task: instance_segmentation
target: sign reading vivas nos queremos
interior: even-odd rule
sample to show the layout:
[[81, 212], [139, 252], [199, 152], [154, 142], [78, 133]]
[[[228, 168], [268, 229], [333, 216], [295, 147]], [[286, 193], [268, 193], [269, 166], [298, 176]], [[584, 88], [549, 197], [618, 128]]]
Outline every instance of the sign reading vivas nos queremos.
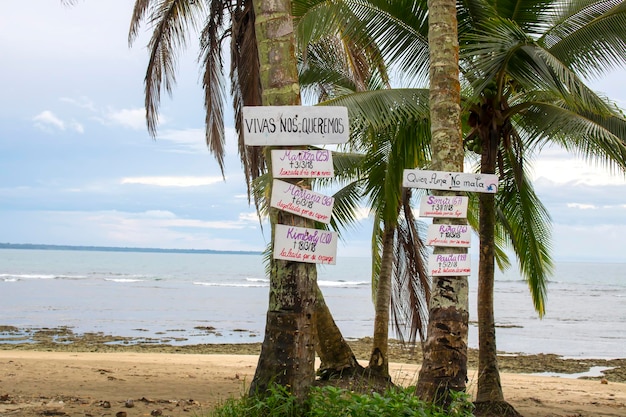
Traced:
[[274, 146], [297, 145], [330, 144], [346, 143], [349, 136], [349, 124], [347, 108], [338, 106], [244, 106], [243, 111], [243, 132], [245, 144], [251, 146]]

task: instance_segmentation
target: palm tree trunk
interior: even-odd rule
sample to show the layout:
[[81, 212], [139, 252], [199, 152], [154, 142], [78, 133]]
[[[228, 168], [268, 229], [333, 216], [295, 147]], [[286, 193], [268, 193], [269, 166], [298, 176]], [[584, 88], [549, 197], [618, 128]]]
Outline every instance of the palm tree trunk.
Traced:
[[479, 354], [477, 402], [490, 401], [504, 401], [498, 366], [497, 357], [493, 291], [494, 291], [494, 274], [495, 270], [494, 261], [495, 252], [494, 247], [495, 203], [493, 194], [481, 193], [479, 197], [479, 205], [480, 209], [479, 220], [480, 224], [479, 228], [480, 248], [479, 255], [478, 290], [477, 297], [479, 332]]
[[[476, 402], [503, 402], [504, 398], [498, 369], [494, 309], [495, 245], [495, 194], [480, 193], [479, 198], [479, 233], [480, 245], [477, 302], [478, 308], [479, 348], [478, 383]], [[498, 130], [491, 127], [494, 123], [487, 111], [481, 114], [481, 125], [479, 131], [479, 135], [481, 142], [481, 172], [487, 174], [494, 174], [496, 169], [496, 156], [499, 140]]]
[[[315, 338], [316, 268], [315, 264], [278, 260], [272, 260], [271, 265], [269, 306], [266, 321], [265, 335], [255, 375], [250, 387], [251, 395], [265, 395], [270, 384], [278, 384], [289, 388], [292, 394], [303, 400], [315, 378]], [[254, 0], [255, 16], [255, 26], [261, 70], [261, 78], [263, 105], [297, 105], [301, 104], [296, 64], [295, 47], [290, 0]], [[304, 227], [314, 227], [313, 222], [298, 216], [272, 209], [270, 213], [273, 246], [274, 227], [278, 223]]]
[[350, 346], [343, 337], [332, 316], [321, 291], [318, 286], [317, 291], [316, 307], [315, 309], [317, 336], [317, 352], [321, 362], [318, 372], [322, 379], [328, 379], [335, 375], [350, 374], [363, 369], [357, 360]]
[[373, 335], [373, 347], [369, 362], [368, 368], [377, 374], [384, 377], [389, 378], [388, 361], [388, 345], [389, 315], [391, 292], [391, 281], [394, 257], [394, 229], [387, 224], [384, 225], [381, 265], [376, 294], [374, 330]]
[[[518, 412], [508, 403], [504, 399], [498, 366], [496, 342], [496, 335], [494, 311], [495, 243], [495, 194], [481, 193], [479, 197], [479, 236], [480, 242], [477, 302], [478, 306], [478, 329], [479, 349], [478, 384], [475, 402], [475, 412], [477, 416], [488, 415], [498, 415], [504, 417], [521, 416]], [[496, 169], [496, 157], [499, 145], [499, 128], [494, 126], [493, 120], [485, 114], [481, 118], [481, 127], [479, 131], [481, 143], [481, 172], [487, 174], [494, 174]]]
[[[467, 371], [468, 297], [467, 277], [463, 276], [454, 277], [434, 277], [432, 295], [429, 311], [429, 321], [426, 341], [424, 345], [424, 360], [419, 374], [416, 393], [422, 400], [446, 405], [450, 401], [449, 391], [465, 391]], [[430, 101], [432, 144], [432, 168], [436, 170], [456, 172], [463, 170], [463, 147], [461, 135], [460, 113], [459, 50], [455, 0], [429, 0]], [[459, 248], [444, 248], [436, 247], [435, 253], [459, 253]], [[446, 219], [435, 219], [439, 222], [452, 222]]]

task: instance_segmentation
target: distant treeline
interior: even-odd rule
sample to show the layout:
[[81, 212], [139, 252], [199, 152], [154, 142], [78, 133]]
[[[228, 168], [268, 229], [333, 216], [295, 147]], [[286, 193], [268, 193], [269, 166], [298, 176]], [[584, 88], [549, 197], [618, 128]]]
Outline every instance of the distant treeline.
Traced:
[[202, 249], [174, 249], [152, 248], [140, 248], [118, 247], [86, 246], [57, 245], [37, 244], [22, 244], [0, 243], [0, 249], [15, 249], [38, 250], [62, 250], [85, 251], [125, 252], [169, 253], [209, 254], [228, 254], [251, 255], [260, 255], [262, 252], [246, 251], [225, 251]]

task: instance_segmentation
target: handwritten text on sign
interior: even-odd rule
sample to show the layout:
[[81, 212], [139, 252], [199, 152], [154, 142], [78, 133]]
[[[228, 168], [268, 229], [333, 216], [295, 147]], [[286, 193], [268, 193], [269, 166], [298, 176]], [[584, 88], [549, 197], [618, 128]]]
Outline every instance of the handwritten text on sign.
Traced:
[[424, 217], [467, 218], [468, 197], [462, 196], [439, 196], [429, 195], [421, 198], [419, 216]]
[[337, 240], [337, 233], [329, 231], [276, 224], [275, 227], [275, 236], [273, 258], [278, 259], [302, 262], [328, 264], [336, 264]]
[[429, 256], [428, 269], [431, 276], [465, 276], [470, 275], [470, 256], [467, 254], [432, 254]]
[[280, 150], [271, 150], [272, 172], [273, 178], [312, 178], [316, 177], [331, 178], [334, 176], [333, 164], [331, 151], [327, 150], [298, 150], [284, 149]]
[[244, 141], [246, 145], [255, 146], [266, 146], [324, 144], [345, 143], [349, 136], [349, 125], [347, 108], [335, 106], [245, 106], [243, 110], [243, 125]]
[[432, 225], [429, 225], [426, 243], [429, 246], [465, 247], [470, 247], [471, 231], [469, 225], [430, 224]]
[[443, 190], [464, 191], [490, 193], [496, 193], [498, 186], [498, 176], [493, 174], [479, 174], [463, 173], [409, 169], [405, 169], [403, 173], [403, 187], [407, 187], [427, 189]]
[[293, 184], [280, 180], [274, 179], [272, 189], [271, 202], [271, 206], [279, 209], [288, 212], [325, 223], [329, 223], [331, 217], [334, 199], [328, 196], [305, 189]]

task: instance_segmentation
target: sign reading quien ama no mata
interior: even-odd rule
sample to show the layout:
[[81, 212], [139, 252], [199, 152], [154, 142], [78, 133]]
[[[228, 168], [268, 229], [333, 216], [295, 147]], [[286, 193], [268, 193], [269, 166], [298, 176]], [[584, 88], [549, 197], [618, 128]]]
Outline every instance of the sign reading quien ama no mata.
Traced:
[[479, 174], [454, 172], [434, 171], [411, 169], [405, 169], [403, 173], [403, 187], [437, 190], [463, 191], [489, 193], [496, 193], [498, 186], [498, 176], [493, 174]]
[[336, 264], [337, 241], [337, 234], [330, 231], [276, 224], [275, 229], [273, 258], [291, 261], [326, 264]]
[[273, 146], [296, 145], [329, 144], [345, 143], [349, 136], [349, 124], [347, 108], [336, 106], [244, 106], [243, 111], [243, 128], [245, 144], [251, 146]]

